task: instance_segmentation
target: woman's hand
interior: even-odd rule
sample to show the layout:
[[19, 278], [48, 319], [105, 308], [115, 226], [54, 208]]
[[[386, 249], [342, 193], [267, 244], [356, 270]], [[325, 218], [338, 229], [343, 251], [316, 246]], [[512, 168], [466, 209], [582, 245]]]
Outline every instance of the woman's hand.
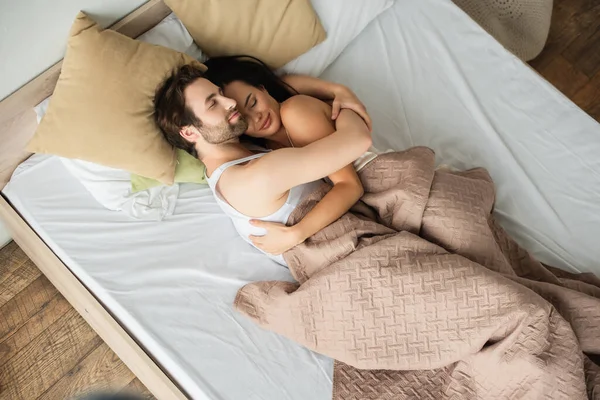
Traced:
[[350, 89], [342, 85], [337, 85], [333, 91], [334, 97], [332, 105], [332, 118], [333, 120], [337, 119], [341, 110], [344, 109], [349, 109], [357, 113], [365, 122], [370, 132], [372, 132], [372, 122], [370, 117], [366, 110], [366, 107]]
[[371, 119], [362, 103], [350, 89], [343, 85], [304, 75], [295, 75], [285, 75], [280, 78], [299, 93], [318, 98], [328, 103], [332, 102], [332, 119], [336, 120], [339, 115], [340, 110], [345, 108], [356, 112], [365, 122], [369, 130], [372, 131], [372, 123]]
[[263, 236], [250, 235], [249, 238], [255, 246], [267, 253], [274, 255], [279, 255], [301, 243], [306, 239], [298, 229], [293, 226], [289, 227], [283, 224], [258, 220], [250, 220], [250, 222], [253, 226], [265, 229], [268, 232]]

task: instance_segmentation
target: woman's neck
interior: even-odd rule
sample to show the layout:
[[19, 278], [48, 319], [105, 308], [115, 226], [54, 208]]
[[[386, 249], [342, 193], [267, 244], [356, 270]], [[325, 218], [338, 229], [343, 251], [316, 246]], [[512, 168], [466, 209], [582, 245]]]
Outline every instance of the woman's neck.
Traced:
[[294, 147], [293, 143], [292, 143], [284, 126], [282, 124], [280, 128], [275, 134], [274, 134], [269, 137], [268, 140], [275, 142], [281, 146], [284, 147]]

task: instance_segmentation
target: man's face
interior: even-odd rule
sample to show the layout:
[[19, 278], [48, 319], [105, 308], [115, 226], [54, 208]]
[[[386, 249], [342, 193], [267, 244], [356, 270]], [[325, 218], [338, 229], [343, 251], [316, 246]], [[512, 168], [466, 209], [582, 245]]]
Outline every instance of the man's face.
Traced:
[[201, 78], [188, 85], [184, 92], [185, 100], [187, 105], [201, 122], [201, 126], [197, 129], [202, 136], [208, 143], [215, 144], [220, 144], [240, 137], [247, 129], [247, 122], [237, 110], [235, 101], [223, 96], [221, 89], [206, 79]]

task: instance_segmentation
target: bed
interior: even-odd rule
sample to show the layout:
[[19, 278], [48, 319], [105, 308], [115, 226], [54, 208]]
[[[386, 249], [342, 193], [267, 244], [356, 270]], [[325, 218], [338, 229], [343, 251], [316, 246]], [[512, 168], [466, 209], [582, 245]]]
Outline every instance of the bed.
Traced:
[[[32, 107], [52, 92], [52, 73], [57, 74], [59, 66], [0, 103], [16, 117], [3, 122], [3, 137], [17, 137], [1, 152], [12, 160], [2, 167], [11, 171], [19, 164], [2, 194], [1, 214], [19, 245], [157, 398], [230, 399], [330, 399], [333, 361], [258, 327], [232, 310], [231, 304], [238, 288], [254, 280], [292, 280], [289, 272], [243, 242], [215, 202], [208, 187], [182, 183], [174, 213], [160, 222], [132, 221], [122, 214], [102, 208], [67, 170], [57, 157], [36, 155], [23, 161], [22, 146], [36, 126]], [[435, 149], [439, 162], [459, 169], [480, 166], [489, 169], [497, 188], [496, 214], [508, 233], [542, 262], [575, 272], [600, 272], [600, 249], [595, 245], [600, 232], [600, 125], [505, 49], [451, 2], [398, 0], [364, 30], [324, 72], [322, 78], [349, 85], [365, 103], [374, 121], [374, 145], [381, 150], [425, 145]], [[136, 36], [165, 17], [169, 9], [154, 0], [116, 26]]]

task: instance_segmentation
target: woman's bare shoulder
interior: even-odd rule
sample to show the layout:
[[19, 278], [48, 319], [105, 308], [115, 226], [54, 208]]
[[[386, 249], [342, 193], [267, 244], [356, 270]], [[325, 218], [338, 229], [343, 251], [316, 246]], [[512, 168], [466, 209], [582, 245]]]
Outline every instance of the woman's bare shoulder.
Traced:
[[281, 113], [282, 119], [287, 117], [302, 116], [302, 117], [313, 116], [316, 114], [324, 115], [330, 118], [331, 114], [331, 106], [324, 102], [316, 98], [305, 95], [296, 95], [281, 103]]
[[330, 134], [335, 131], [335, 126], [331, 118], [331, 107], [320, 100], [308, 96], [298, 95], [287, 100], [281, 107], [281, 120], [289, 135], [292, 141], [296, 147], [303, 147]]

